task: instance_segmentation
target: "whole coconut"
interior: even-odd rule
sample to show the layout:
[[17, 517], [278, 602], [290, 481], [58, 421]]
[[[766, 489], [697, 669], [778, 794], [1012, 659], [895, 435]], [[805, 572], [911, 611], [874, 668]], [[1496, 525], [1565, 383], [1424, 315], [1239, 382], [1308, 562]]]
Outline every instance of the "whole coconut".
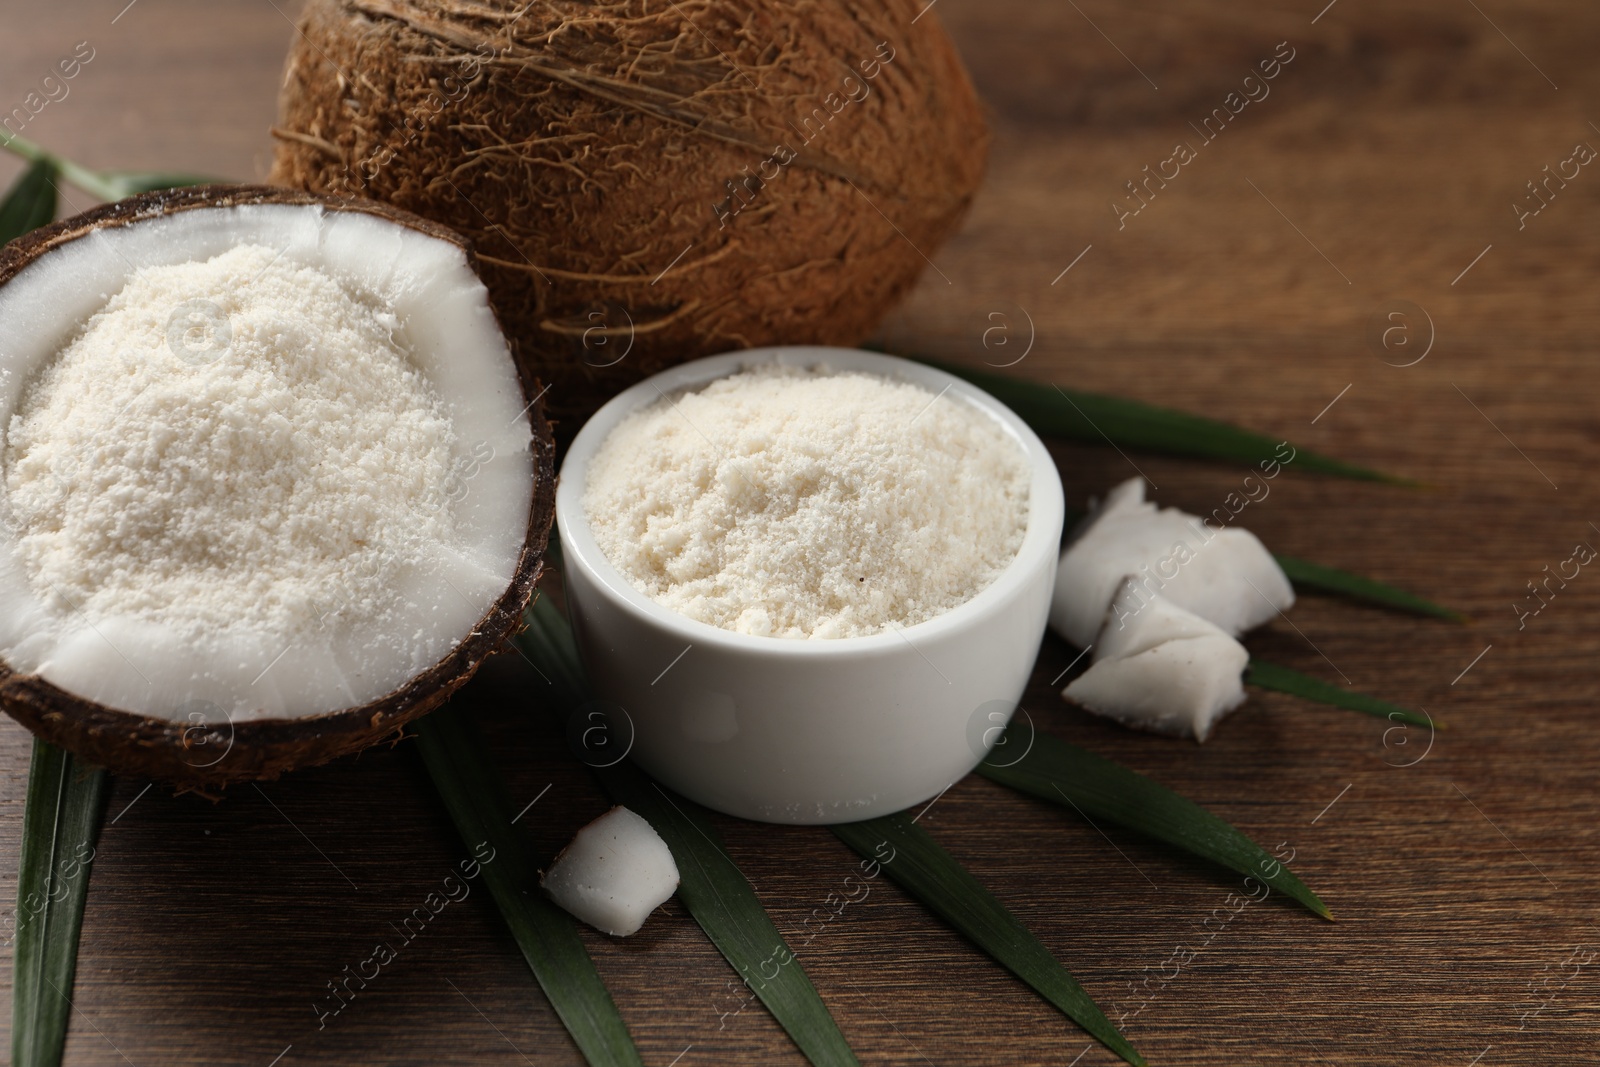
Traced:
[[731, 348], [778, 343], [856, 344], [866, 338], [958, 224], [980, 180], [988, 141], [979, 104], [958, 56], [925, 0], [638, 0], [593, 4], [562, 0], [309, 0], [286, 70], [273, 180], [319, 193], [372, 196], [452, 227], [472, 239], [497, 310], [526, 370], [551, 383], [547, 406], [575, 423], [626, 385], [676, 362]]

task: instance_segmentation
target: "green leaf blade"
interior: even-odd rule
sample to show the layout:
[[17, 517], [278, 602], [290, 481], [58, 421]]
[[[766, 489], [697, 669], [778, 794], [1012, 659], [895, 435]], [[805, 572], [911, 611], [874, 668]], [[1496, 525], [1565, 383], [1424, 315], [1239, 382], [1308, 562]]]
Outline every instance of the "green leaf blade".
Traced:
[[[1011, 409], [1041, 435], [1172, 455], [1240, 462], [1251, 465], [1273, 458], [1280, 442], [1217, 420], [1115, 396], [1077, 391], [947, 363], [925, 360], [921, 361], [962, 378], [987, 391]], [[1349, 479], [1411, 486], [1411, 481], [1300, 448], [1284, 466]]]
[[107, 775], [102, 769], [87, 767], [62, 750], [35, 737], [26, 797], [15, 918], [12, 1063], [17, 1067], [55, 1067], [60, 1063], [68, 1026], [79, 939], [94, 849], [105, 806]]
[[589, 689], [572, 627], [546, 596], [540, 595], [524, 614], [525, 629], [515, 639], [530, 663], [555, 688], [554, 699], [568, 707], [587, 700]]
[[1251, 657], [1244, 678], [1246, 684], [1298, 696], [1307, 700], [1388, 719], [1393, 722], [1419, 726], [1438, 727], [1442, 725], [1424, 713], [1413, 712], [1396, 704], [1361, 693], [1350, 691], [1282, 666]]
[[117, 200], [144, 193], [179, 188], [215, 184], [228, 184], [217, 178], [177, 173], [114, 171], [99, 174], [105, 185], [104, 192], [109, 194], [108, 199]]
[[0, 205], [0, 244], [6, 243], [52, 222], [58, 206], [58, 194], [55, 182], [58, 176], [58, 169], [54, 161], [47, 158], [33, 162], [13, 185]]
[[418, 749], [461, 838], [470, 849], [485, 841], [495, 850], [493, 860], [482, 864], [482, 876], [533, 974], [588, 1063], [596, 1067], [642, 1067], [642, 1062], [623, 1020], [581, 940], [574, 919], [546, 898], [539, 888], [537, 864], [512, 825], [502, 785], [481, 742], [448, 706], [413, 723]]
[[1072, 809], [1089, 821], [1099, 818], [1171, 845], [1265, 883], [1325, 918], [1333, 917], [1322, 900], [1289, 869], [1235, 827], [1199, 805], [1131, 769], [1048, 734], [1038, 732], [1024, 757], [1004, 766], [985, 760], [976, 771], [996, 782], [1044, 800]]
[[798, 959], [764, 909], [746, 878], [727, 854], [714, 826], [699, 807], [684, 798], [673, 796], [631, 766], [620, 764], [598, 772], [612, 798], [645, 818], [667, 843], [680, 870], [679, 900], [812, 1064], [822, 1067], [859, 1067], [859, 1062]]
[[905, 812], [866, 821], [832, 826], [833, 833], [867, 860], [877, 861], [892, 880], [1024, 982], [1105, 1046], [1131, 1064], [1144, 1066], [1144, 1059], [1054, 956], [1014, 915]]
[[1275, 555], [1275, 559], [1297, 589], [1339, 595], [1356, 601], [1424, 616], [1459, 622], [1468, 621], [1465, 615], [1398, 588], [1345, 571], [1286, 555]]
[[[612, 799], [645, 818], [667, 843], [681, 874], [677, 897], [717, 949], [746, 982], [811, 1063], [821, 1067], [858, 1067], [858, 1060], [792, 949], [770, 918], [751, 885], [730, 857], [713, 823], [699, 806], [666, 791], [624, 760], [611, 766], [593, 768]], [[573, 708], [585, 698], [587, 687], [570, 625], [547, 599], [540, 597], [526, 614], [527, 629], [517, 639], [523, 652], [557, 692], [556, 699]]]

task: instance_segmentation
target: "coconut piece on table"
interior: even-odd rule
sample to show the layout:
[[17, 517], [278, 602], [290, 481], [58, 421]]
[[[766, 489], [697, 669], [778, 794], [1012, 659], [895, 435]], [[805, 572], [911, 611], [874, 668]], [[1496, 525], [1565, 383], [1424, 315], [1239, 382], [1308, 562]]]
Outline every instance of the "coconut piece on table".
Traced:
[[1221, 630], [1218, 626], [1194, 613], [1178, 606], [1160, 595], [1148, 594], [1134, 576], [1126, 576], [1119, 585], [1094, 643], [1092, 662], [1125, 659], [1170, 641], [1214, 636]]
[[1136, 728], [1206, 740], [1215, 722], [1245, 701], [1242, 677], [1249, 655], [1239, 642], [1211, 622], [1158, 596], [1146, 593], [1137, 578], [1124, 576], [1095, 640], [1092, 666], [1063, 690], [1063, 696], [1090, 710]]
[[1161, 509], [1145, 500], [1144, 479], [1136, 477], [1113, 488], [1062, 553], [1050, 615], [1051, 627], [1068, 642], [1085, 648], [1093, 641], [1121, 580], [1132, 574], [1147, 590], [1217, 625], [1234, 637], [1267, 621], [1294, 603], [1294, 593], [1286, 575], [1256, 536], [1240, 527], [1217, 528], [1176, 508]]
[[635, 934], [653, 910], [676, 893], [680, 877], [668, 846], [643, 817], [620, 805], [581, 828], [541, 879], [541, 885], [557, 904], [582, 921], [614, 937]]

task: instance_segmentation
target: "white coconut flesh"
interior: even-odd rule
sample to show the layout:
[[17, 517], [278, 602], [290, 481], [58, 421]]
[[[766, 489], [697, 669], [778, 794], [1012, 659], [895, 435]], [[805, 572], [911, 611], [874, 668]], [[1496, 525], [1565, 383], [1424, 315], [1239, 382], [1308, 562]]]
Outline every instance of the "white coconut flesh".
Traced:
[[531, 426], [514, 364], [479, 281], [459, 246], [385, 218], [309, 205], [257, 204], [200, 208], [98, 230], [44, 253], [0, 289], [0, 661], [98, 705], [180, 721], [202, 706], [236, 721], [310, 716], [362, 705], [396, 690], [446, 656], [503, 595], [514, 578], [527, 532], [534, 474]]
[[1294, 603], [1292, 585], [1257, 536], [1238, 526], [1218, 528], [1175, 508], [1161, 509], [1144, 498], [1144, 479], [1135, 477], [1113, 488], [1064, 551], [1059, 565], [1050, 614], [1051, 627], [1068, 642], [1084, 648], [1092, 642], [1121, 580], [1132, 574], [1151, 592], [1208, 620], [1234, 637], [1268, 621]]
[[677, 890], [680, 876], [670, 850], [647, 820], [624, 806], [617, 806], [579, 830], [542, 877], [541, 884], [554, 902], [582, 921], [612, 936], [629, 936], [638, 931], [654, 909], [670, 898]]
[[1094, 644], [1093, 665], [1063, 690], [1063, 696], [1097, 713], [1138, 728], [1206, 740], [1217, 720], [1244, 702], [1242, 674], [1248, 662], [1248, 653], [1237, 640], [1209, 621], [1143, 589], [1137, 578], [1128, 576], [1119, 585]]

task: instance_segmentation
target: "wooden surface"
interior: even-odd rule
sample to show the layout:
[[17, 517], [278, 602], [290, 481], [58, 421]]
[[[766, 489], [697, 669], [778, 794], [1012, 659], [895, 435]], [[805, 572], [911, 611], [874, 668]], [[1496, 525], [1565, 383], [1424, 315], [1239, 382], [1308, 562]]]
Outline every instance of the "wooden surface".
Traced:
[[[1520, 232], [1510, 204], [1579, 142], [1600, 145], [1600, 70], [1593, 62], [1600, 12], [1579, 2], [1335, 2], [1265, 3], [941, 2], [992, 114], [996, 137], [988, 182], [964, 231], [884, 330], [890, 344], [954, 359], [1008, 363], [1033, 344], [1015, 373], [1179, 405], [1428, 482], [1415, 491], [1285, 475], [1240, 519], [1275, 549], [1396, 581], [1473, 613], [1470, 627], [1407, 619], [1312, 597], [1249, 642], [1263, 656], [1428, 710], [1450, 724], [1438, 737], [1386, 735], [1384, 722], [1259, 693], [1203, 747], [1119, 731], [1065, 707], [1048, 684], [1069, 662], [1065, 646], [1049, 638], [1026, 706], [1038, 723], [1159, 778], [1293, 857], [1341, 920], [1329, 925], [1273, 899], [1218, 925], [1238, 880], [973, 778], [954, 786], [921, 821], [1019, 913], [1158, 1065], [1590, 1063], [1600, 1057], [1600, 936], [1592, 925], [1600, 856], [1595, 684], [1600, 578], [1584, 570], [1521, 629], [1512, 605], [1584, 540], [1600, 545], [1595, 485], [1600, 172], [1586, 167]], [[314, 1003], [465, 856], [404, 745], [210, 802], [117, 782], [89, 894], [68, 1064], [561, 1064], [578, 1058], [481, 892], [447, 909], [341, 1014], [319, 1029]], [[112, 24], [124, 1], [10, 3], [0, 73], [0, 104], [9, 109], [78, 40], [91, 40], [97, 57], [25, 133], [91, 165], [265, 175], [279, 66], [290, 33], [288, 0], [140, 0]], [[1114, 1058], [891, 887], [879, 884], [806, 947], [805, 965], [866, 1064], [1110, 1064]], [[732, 1015], [731, 971], [672, 903], [634, 939], [588, 941], [651, 1067], [801, 1062], [759, 1006]], [[519, 799], [544, 795], [523, 824], [546, 855], [604, 802], [556, 740], [525, 722], [526, 667], [502, 656], [461, 699], [482, 714]], [[723, 821], [729, 844], [784, 930], [796, 928], [853, 869], [852, 857], [824, 831]], [[1142, 469], [1164, 502], [1207, 512], [1240, 483], [1242, 470], [1066, 446], [1057, 453], [1070, 499]], [[1296, 58], [1121, 231], [1109, 204], [1146, 163], [1153, 166], [1285, 39]], [[12, 900], [29, 738], [0, 720], [0, 896]], [[1422, 350], [1424, 323], [1406, 351], [1369, 346], [1367, 320], [1401, 298], [1425, 309], [1437, 338], [1420, 364], [1394, 367]]]

